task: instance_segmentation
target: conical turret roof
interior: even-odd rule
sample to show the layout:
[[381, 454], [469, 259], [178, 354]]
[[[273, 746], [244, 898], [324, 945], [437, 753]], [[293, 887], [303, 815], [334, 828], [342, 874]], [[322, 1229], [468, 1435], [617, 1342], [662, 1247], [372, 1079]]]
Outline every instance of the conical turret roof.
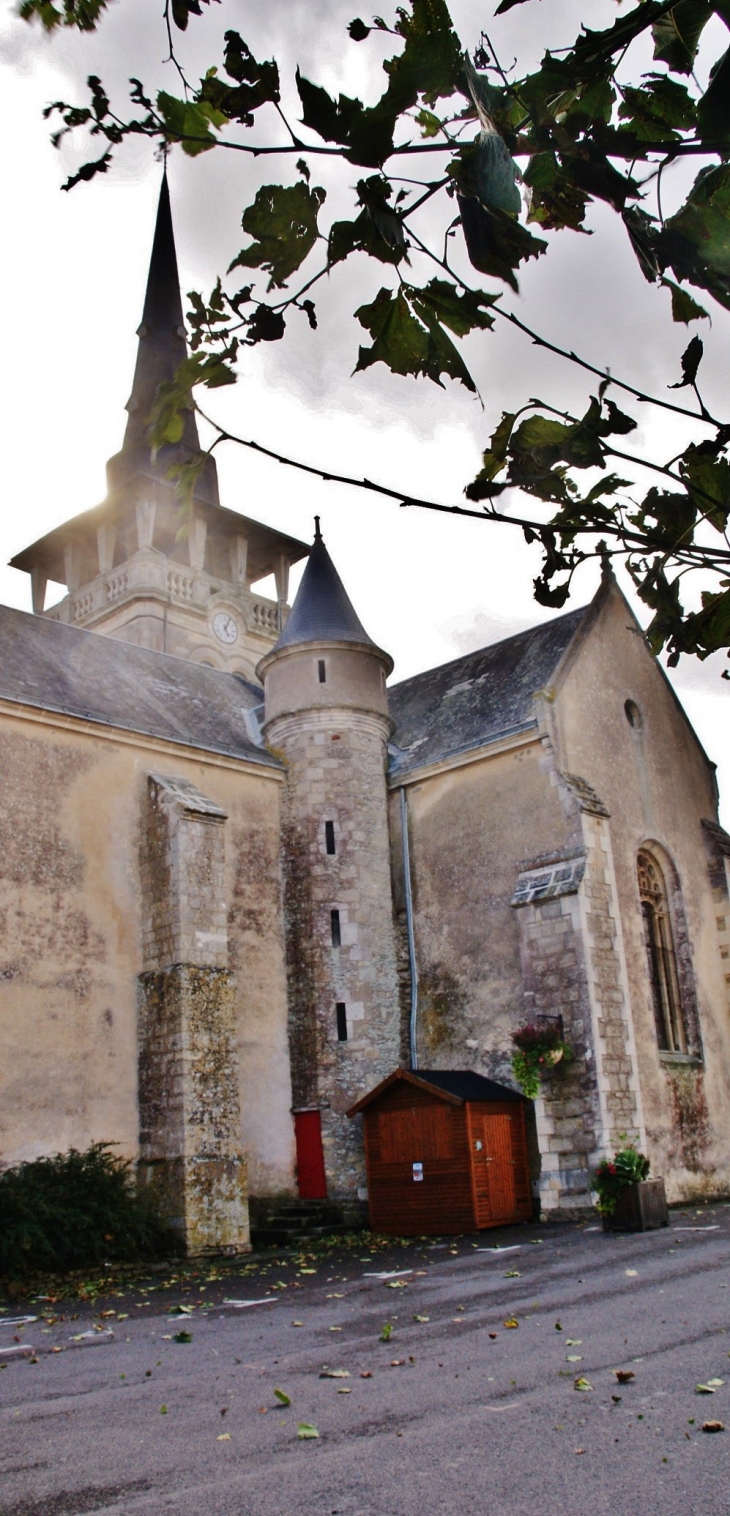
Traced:
[[302, 644], [320, 641], [351, 643], [370, 647], [392, 662], [373, 641], [364, 628], [353, 606], [321, 536], [318, 517], [315, 517], [315, 537], [298, 591], [287, 622], [269, 658], [278, 651]]
[[[194, 411], [185, 412], [183, 435], [180, 442], [162, 448], [154, 462], [147, 438], [151, 410], [159, 385], [172, 380], [177, 369], [188, 355], [168, 183], [166, 172], [162, 179], [141, 324], [137, 332], [139, 341], [131, 394], [127, 404], [128, 419], [121, 451], [108, 461], [110, 483], [119, 484], [136, 472], [163, 474], [172, 461], [188, 457], [200, 448]], [[196, 491], [218, 504], [217, 470], [212, 459], [205, 466]]]

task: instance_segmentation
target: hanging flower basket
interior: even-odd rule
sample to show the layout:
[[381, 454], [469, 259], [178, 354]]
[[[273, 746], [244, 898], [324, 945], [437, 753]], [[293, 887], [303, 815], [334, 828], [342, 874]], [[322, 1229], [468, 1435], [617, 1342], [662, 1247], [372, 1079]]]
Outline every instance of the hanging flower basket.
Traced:
[[542, 1079], [562, 1061], [566, 1063], [573, 1059], [572, 1050], [563, 1039], [561, 1022], [557, 1018], [551, 1024], [543, 1025], [528, 1024], [520, 1028], [512, 1034], [513, 1051], [512, 1058], [512, 1072], [527, 1099], [534, 1099], [539, 1093]]

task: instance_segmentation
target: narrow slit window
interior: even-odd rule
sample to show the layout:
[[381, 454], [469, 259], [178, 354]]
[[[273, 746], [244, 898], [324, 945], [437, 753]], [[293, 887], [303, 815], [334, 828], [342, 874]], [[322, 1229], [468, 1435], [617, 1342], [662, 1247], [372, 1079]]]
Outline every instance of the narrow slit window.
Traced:
[[321, 659], [318, 662], [318, 679], [320, 684], [324, 684], [326, 681], [326, 664], [325, 660]]
[[346, 1041], [348, 1037], [346, 1007], [346, 1003], [336, 1003], [337, 1032], [337, 1037], [339, 1041]]
[[325, 823], [325, 837], [326, 853], [333, 856], [336, 852], [334, 822], [328, 819]]
[[333, 947], [339, 948], [341, 945], [341, 936], [340, 913], [338, 909], [332, 909], [330, 914], [331, 916], [331, 938]]

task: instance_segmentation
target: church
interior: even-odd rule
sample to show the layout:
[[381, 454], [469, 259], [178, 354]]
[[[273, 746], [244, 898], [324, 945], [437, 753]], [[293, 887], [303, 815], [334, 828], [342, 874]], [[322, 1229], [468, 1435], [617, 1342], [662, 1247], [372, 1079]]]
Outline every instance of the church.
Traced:
[[[145, 434], [150, 401], [187, 352], [168, 190], [163, 181], [123, 447], [109, 462], [105, 501], [38, 539], [12, 561], [31, 578], [32, 614], [0, 606], [0, 1165], [108, 1141], [134, 1162], [191, 1253], [249, 1246], [249, 1204], [323, 1194], [351, 1221], [366, 1213], [367, 1183], [361, 1118], [346, 1113], [396, 1068], [470, 1072], [511, 1085], [511, 1032], [527, 1023], [559, 1025], [574, 1057], [545, 1077], [530, 1113], [532, 1192], [546, 1217], [590, 1207], [589, 1170], [626, 1139], [639, 1143], [675, 1201], [730, 1193], [730, 838], [718, 823], [715, 770], [610, 571], [589, 605], [400, 683], [389, 682], [394, 662], [362, 626], [317, 526], [310, 546], [221, 505], [214, 459], [201, 474], [185, 531], [166, 468], [199, 446], [192, 411], [182, 440], [153, 458]], [[306, 557], [300, 589], [288, 607], [288, 570]], [[60, 581], [67, 594], [47, 608], [47, 584]], [[273, 575], [275, 599], [256, 588]]]

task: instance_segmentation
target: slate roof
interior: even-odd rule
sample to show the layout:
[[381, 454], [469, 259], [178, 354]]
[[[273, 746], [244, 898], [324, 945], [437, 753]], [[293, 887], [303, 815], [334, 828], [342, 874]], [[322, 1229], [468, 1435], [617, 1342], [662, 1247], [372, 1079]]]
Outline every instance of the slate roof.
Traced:
[[511, 1087], [502, 1084], [472, 1071], [428, 1071], [419, 1069], [415, 1072], [416, 1078], [459, 1098], [463, 1101], [476, 1101], [519, 1100], [523, 1099], [522, 1095]]
[[0, 698], [45, 710], [176, 742], [202, 750], [249, 760], [277, 769], [282, 767], [273, 756], [250, 740], [244, 714], [263, 703], [263, 693], [257, 686], [238, 676], [0, 605]]
[[546, 686], [581, 623], [587, 608], [582, 608], [390, 687], [388, 693], [390, 714], [396, 724], [391, 747], [390, 774], [397, 775], [451, 757], [537, 725], [533, 710], [533, 695]]
[[411, 1083], [418, 1087], [429, 1086], [434, 1090], [442, 1092], [452, 1103], [468, 1101], [519, 1101], [525, 1098], [511, 1087], [504, 1085], [472, 1071], [431, 1071], [419, 1069], [414, 1071], [402, 1068], [398, 1068], [360, 1099], [345, 1112], [348, 1117], [352, 1117], [367, 1107], [398, 1082]]
[[347, 642], [376, 647], [362, 625], [319, 532], [319, 518], [315, 518], [317, 525], [316, 534], [294, 603], [285, 626], [272, 652], [293, 646], [319, 640]]

